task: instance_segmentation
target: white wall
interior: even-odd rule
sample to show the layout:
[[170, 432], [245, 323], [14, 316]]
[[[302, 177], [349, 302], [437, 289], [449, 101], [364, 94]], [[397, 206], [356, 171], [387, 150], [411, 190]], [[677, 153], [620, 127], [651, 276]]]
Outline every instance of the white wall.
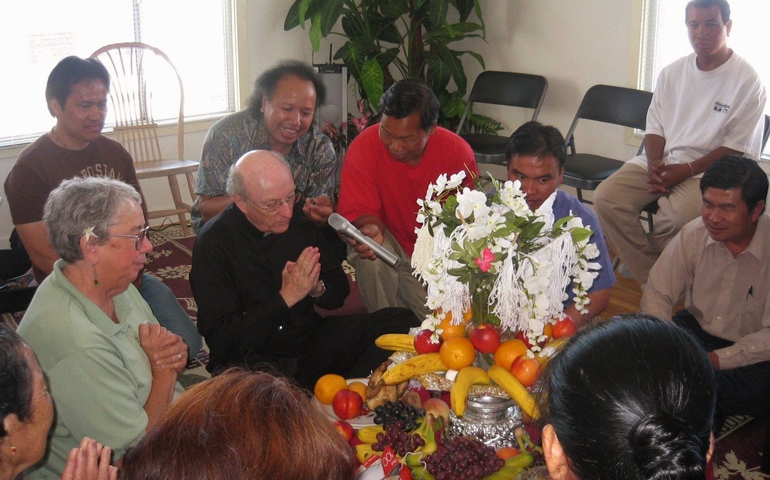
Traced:
[[[635, 60], [632, 56], [632, 43], [637, 37], [640, 2], [636, 0], [585, 0], [578, 2], [558, 0], [481, 0], [487, 28], [486, 42], [475, 39], [465, 41], [462, 48], [476, 51], [484, 57], [487, 69], [517, 71], [544, 75], [549, 80], [549, 87], [539, 120], [566, 131], [585, 91], [594, 84], [603, 83], [634, 87]], [[249, 0], [238, 3], [247, 10], [241, 15], [238, 26], [248, 46], [247, 51], [241, 52], [243, 92], [249, 92], [260, 72], [280, 59], [293, 58], [310, 62], [312, 58], [307, 32], [299, 29], [284, 33], [283, 22], [290, 2], [277, 2], [273, 0]], [[605, 153], [616, 158], [630, 158], [636, 150], [635, 146], [626, 144], [624, 129], [597, 128], [581, 128], [578, 143], [581, 149]], [[151, 207], [172, 206], [165, 180], [142, 181], [143, 189]], [[0, 206], [0, 248], [5, 248], [12, 228], [7, 202]], [[187, 157], [198, 158], [205, 132], [201, 130], [186, 135]], [[20, 149], [0, 149], [0, 179], [4, 181]], [[470, 85], [482, 68], [470, 57], [464, 59]], [[524, 120], [514, 117], [509, 121], [502, 115], [508, 112], [490, 113], [507, 125], [507, 133]], [[328, 55], [327, 43], [315, 57], [316, 64], [325, 61]], [[168, 138], [162, 146], [170, 155], [174, 148], [173, 142]], [[43, 100], [31, 103], [31, 108], [46, 108]], [[6, 196], [0, 184], [0, 196]]]

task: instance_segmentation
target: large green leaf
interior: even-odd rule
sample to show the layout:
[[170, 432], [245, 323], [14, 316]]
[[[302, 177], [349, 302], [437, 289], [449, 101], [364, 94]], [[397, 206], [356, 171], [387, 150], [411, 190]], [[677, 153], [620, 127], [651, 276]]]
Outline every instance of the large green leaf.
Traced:
[[323, 7], [320, 11], [321, 15], [320, 20], [320, 28], [321, 34], [324, 38], [329, 35], [336, 24], [343, 10], [344, 0], [327, 0], [323, 2]]
[[398, 18], [410, 12], [411, 6], [408, 0], [380, 0], [379, 5], [380, 11], [383, 15], [393, 19]]
[[473, 10], [476, 0], [454, 0], [453, 4], [458, 11], [461, 21], [465, 21]]
[[450, 3], [449, 0], [430, 0], [429, 11], [429, 18], [432, 26], [435, 28], [442, 25], [446, 22], [446, 19]]
[[428, 55], [428, 66], [427, 73], [428, 83], [434, 92], [445, 90], [451, 78], [451, 73], [448, 67], [440, 57], [436, 55]]
[[311, 27], [309, 31], [309, 35], [311, 42], [312, 47], [315, 52], [319, 51], [320, 47], [320, 43], [323, 36], [321, 30], [321, 13], [319, 12], [314, 15], [311, 20]]
[[292, 5], [287, 13], [287, 15], [284, 24], [284, 30], [287, 31], [299, 26], [300, 26], [304, 29], [305, 20], [307, 19], [307, 12], [311, 5], [313, 5], [315, 0], [296, 0]]
[[361, 70], [361, 80], [363, 87], [367, 94], [367, 97], [371, 105], [378, 105], [383, 94], [384, 74], [379, 62], [375, 59], [371, 59], [364, 62], [363, 68]]
[[467, 86], [467, 78], [458, 54], [454, 51], [440, 44], [436, 49], [440, 59], [452, 77], [457, 87], [458, 92], [465, 93]]
[[404, 44], [404, 38], [399, 31], [392, 18], [382, 17], [378, 17], [369, 19], [369, 25], [374, 37], [381, 41], [399, 45]]

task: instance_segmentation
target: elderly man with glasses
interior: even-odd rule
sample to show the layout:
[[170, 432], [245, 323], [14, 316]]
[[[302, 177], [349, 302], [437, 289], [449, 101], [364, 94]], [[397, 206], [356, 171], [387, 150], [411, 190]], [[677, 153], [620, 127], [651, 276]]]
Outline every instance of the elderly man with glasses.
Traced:
[[419, 322], [409, 309], [389, 308], [366, 314], [321, 317], [315, 310], [316, 306], [330, 310], [341, 307], [349, 292], [347, 278], [331, 246], [317, 225], [303, 215], [295, 193], [296, 187], [289, 165], [276, 153], [260, 150], [245, 153], [231, 169], [226, 190], [234, 202], [201, 229], [194, 249], [190, 282], [198, 307], [198, 327], [210, 349], [209, 371], [216, 373], [230, 366], [240, 366], [279, 373], [293, 377], [303, 386], [312, 389], [317, 379], [327, 373], [336, 373], [349, 378], [366, 376], [389, 356], [387, 352], [375, 346], [374, 340], [383, 333], [405, 333]]

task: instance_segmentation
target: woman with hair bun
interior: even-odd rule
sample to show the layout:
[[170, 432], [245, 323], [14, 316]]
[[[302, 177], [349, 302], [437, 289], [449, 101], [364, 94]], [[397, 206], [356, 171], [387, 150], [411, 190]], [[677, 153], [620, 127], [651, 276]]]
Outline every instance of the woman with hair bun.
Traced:
[[688, 479], [704, 479], [707, 463], [713, 453], [714, 441], [712, 430], [716, 399], [715, 373], [706, 353], [691, 335], [673, 324], [646, 315], [626, 315], [579, 332], [550, 363], [545, 378], [545, 396], [543, 446], [548, 473], [553, 480], [591, 479], [595, 480]]

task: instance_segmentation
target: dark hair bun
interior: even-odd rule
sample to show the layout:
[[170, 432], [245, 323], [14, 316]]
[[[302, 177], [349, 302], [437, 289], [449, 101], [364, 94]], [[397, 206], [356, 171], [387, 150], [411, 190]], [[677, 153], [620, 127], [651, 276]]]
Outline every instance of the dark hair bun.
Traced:
[[629, 432], [629, 445], [634, 461], [642, 478], [653, 480], [674, 479], [705, 479], [703, 447], [698, 437], [690, 426], [681, 419], [665, 414], [654, 414], [641, 419]]

